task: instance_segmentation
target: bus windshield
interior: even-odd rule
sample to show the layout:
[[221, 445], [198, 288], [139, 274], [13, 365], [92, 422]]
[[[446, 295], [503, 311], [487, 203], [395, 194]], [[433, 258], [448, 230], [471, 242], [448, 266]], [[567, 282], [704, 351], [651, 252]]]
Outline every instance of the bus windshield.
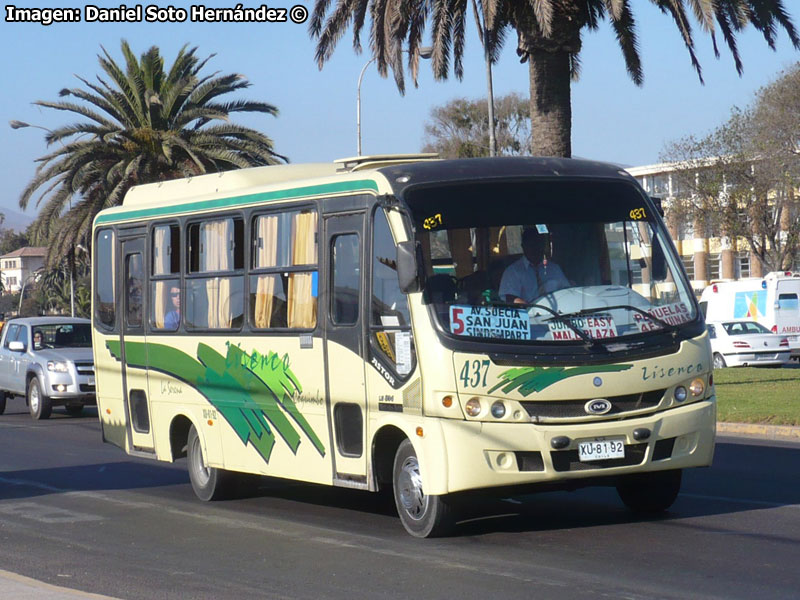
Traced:
[[459, 338], [506, 343], [568, 344], [618, 340], [629, 336], [674, 329], [696, 319], [696, 306], [666, 231], [635, 184], [622, 181], [565, 179], [440, 185], [408, 190], [405, 195], [422, 249], [426, 278], [423, 293], [444, 332]]

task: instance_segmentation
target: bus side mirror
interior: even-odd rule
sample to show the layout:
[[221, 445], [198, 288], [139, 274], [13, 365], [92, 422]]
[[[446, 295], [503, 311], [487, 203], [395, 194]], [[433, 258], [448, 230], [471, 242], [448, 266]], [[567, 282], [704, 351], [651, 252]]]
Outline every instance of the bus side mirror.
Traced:
[[418, 271], [418, 263], [417, 259], [419, 247], [418, 243], [414, 241], [404, 241], [397, 244], [396, 258], [398, 279], [400, 290], [406, 294], [420, 291], [421, 287]]

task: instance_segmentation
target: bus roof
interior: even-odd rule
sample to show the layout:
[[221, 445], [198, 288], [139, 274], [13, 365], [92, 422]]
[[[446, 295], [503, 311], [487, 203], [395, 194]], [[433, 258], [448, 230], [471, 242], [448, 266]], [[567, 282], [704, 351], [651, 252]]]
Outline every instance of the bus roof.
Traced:
[[632, 180], [621, 167], [611, 164], [577, 159], [526, 157], [508, 157], [448, 160], [437, 160], [437, 154], [397, 154], [350, 157], [327, 163], [291, 164], [248, 168], [135, 186], [128, 191], [121, 206], [104, 210], [95, 218], [97, 224], [166, 216], [271, 201], [288, 200], [316, 195], [364, 191], [378, 192], [380, 182], [386, 179], [398, 196], [406, 186], [424, 183], [533, 177], [600, 177]]

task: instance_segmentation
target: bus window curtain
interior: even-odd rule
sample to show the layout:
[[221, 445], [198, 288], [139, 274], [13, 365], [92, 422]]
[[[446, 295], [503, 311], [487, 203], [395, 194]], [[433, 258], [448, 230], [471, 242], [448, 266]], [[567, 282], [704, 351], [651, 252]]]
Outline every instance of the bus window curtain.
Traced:
[[[289, 276], [288, 289], [288, 315], [287, 320], [289, 328], [313, 328], [316, 324], [317, 310], [314, 286], [314, 272], [306, 273], [294, 273]], [[302, 212], [295, 215], [293, 221], [293, 230], [292, 265], [314, 265], [317, 261], [317, 247], [315, 237], [317, 229], [317, 212]]]
[[[255, 256], [255, 268], [273, 267], [277, 266], [278, 216], [267, 216], [258, 218], [257, 232], [258, 244], [254, 250]], [[274, 306], [274, 298], [276, 275], [259, 275], [257, 281], [254, 321], [256, 328], [267, 328], [271, 326], [272, 314]]]
[[[156, 227], [154, 230], [154, 245], [153, 276], [169, 274], [170, 262], [168, 243], [170, 227]], [[153, 303], [155, 313], [154, 316], [155, 321], [154, 326], [159, 329], [163, 329], [169, 301], [168, 295], [168, 282], [158, 280], [155, 284], [155, 289]]]
[[[201, 260], [200, 269], [207, 272], [232, 270], [233, 264], [233, 228], [231, 219], [226, 219], [204, 223], [201, 227], [200, 235], [201, 249]], [[208, 303], [208, 328], [230, 328], [232, 324], [232, 317], [230, 305], [230, 279], [223, 277], [211, 277], [206, 282], [206, 292]]]

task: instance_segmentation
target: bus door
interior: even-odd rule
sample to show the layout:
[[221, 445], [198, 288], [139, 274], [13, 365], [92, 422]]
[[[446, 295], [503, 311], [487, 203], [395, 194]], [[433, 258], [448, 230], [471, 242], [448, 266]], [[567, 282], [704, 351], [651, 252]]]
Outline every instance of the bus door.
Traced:
[[130, 441], [131, 451], [153, 452], [154, 448], [148, 397], [146, 341], [144, 325], [147, 293], [145, 273], [145, 237], [139, 237], [122, 241], [122, 308], [123, 315], [121, 332], [123, 397], [125, 402], [127, 436]]
[[339, 484], [356, 487], [367, 486], [367, 450], [365, 446], [367, 416], [366, 412], [365, 351], [363, 339], [364, 235], [365, 211], [327, 216], [324, 221], [328, 294], [327, 295], [325, 325], [325, 363], [328, 418], [332, 428], [334, 481]]

